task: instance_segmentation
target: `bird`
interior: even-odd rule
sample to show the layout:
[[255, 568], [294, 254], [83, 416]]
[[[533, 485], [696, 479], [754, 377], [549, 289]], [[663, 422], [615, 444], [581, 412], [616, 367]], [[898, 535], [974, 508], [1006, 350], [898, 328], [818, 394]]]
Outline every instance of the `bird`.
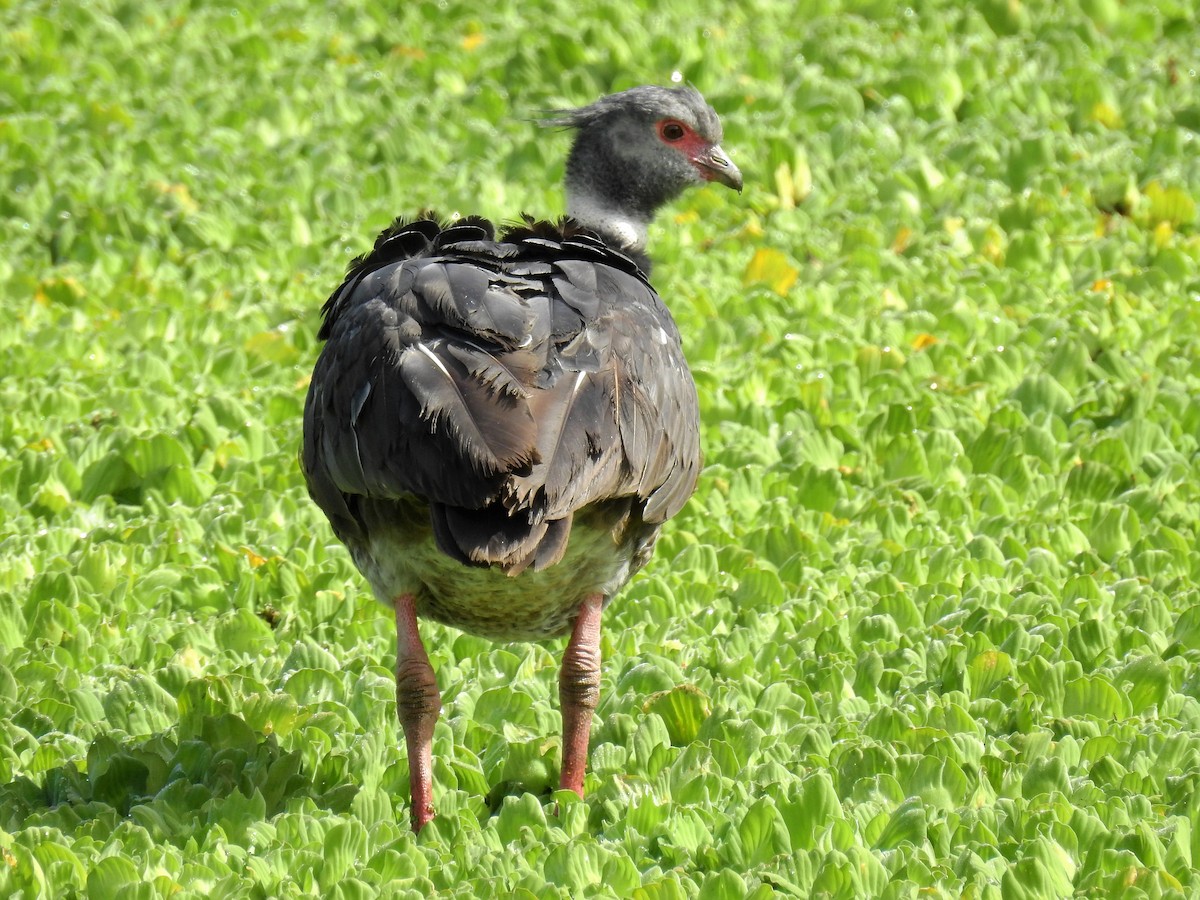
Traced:
[[592, 716], [599, 700], [601, 612], [621, 587], [649, 561], [660, 530], [694, 492], [702, 463], [698, 399], [678, 328], [649, 280], [648, 227], [656, 211], [690, 187], [716, 183], [742, 192], [743, 175], [721, 146], [723, 128], [715, 111], [694, 87], [645, 85], [602, 97], [586, 106], [548, 111], [540, 123], [574, 134], [565, 168], [566, 215], [554, 222], [525, 216], [502, 228], [477, 215], [445, 221], [433, 213], [394, 221], [359, 258], [322, 308], [321, 341], [304, 408], [300, 461], [308, 491], [379, 601], [395, 611], [397, 711], [409, 759], [412, 828], [419, 832], [433, 817], [432, 734], [441, 709], [440, 692], [417, 624], [420, 617], [497, 641], [539, 641], [569, 635], [558, 676], [563, 735], [560, 787], [582, 796]]

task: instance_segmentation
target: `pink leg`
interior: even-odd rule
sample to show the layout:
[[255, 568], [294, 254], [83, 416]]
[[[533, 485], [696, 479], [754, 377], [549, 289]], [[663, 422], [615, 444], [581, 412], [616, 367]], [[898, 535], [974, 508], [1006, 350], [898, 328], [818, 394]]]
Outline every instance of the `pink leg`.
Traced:
[[442, 707], [435, 676], [418, 631], [414, 597], [406, 593], [395, 600], [395, 614], [397, 633], [397, 701], [398, 715], [405, 737], [410, 770], [410, 784], [412, 805], [411, 818], [413, 831], [417, 832], [435, 816], [432, 801], [432, 738], [435, 723]]
[[582, 603], [567, 647], [564, 653], [560, 675], [560, 700], [563, 724], [563, 743], [560, 788], [572, 790], [582, 798], [592, 714], [599, 701], [600, 666], [600, 629], [603, 598], [599, 593], [587, 596]]

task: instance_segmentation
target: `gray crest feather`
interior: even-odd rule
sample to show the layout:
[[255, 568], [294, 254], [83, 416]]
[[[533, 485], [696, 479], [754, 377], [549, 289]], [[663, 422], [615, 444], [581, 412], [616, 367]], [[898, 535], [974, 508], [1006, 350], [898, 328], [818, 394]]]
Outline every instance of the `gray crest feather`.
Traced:
[[719, 142], [723, 136], [721, 123], [715, 111], [707, 103], [698, 90], [691, 86], [665, 87], [654, 85], [644, 85], [603, 97], [586, 107], [546, 110], [538, 120], [542, 126], [581, 129], [603, 123], [613, 116], [632, 115], [650, 118], [670, 117], [679, 119], [690, 125], [700, 134], [710, 141]]

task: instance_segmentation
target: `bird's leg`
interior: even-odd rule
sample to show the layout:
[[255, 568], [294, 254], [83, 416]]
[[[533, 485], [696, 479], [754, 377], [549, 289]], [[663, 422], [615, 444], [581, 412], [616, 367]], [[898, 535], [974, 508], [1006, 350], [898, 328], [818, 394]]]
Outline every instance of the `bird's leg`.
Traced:
[[434, 727], [441, 709], [441, 702], [435, 676], [419, 634], [413, 594], [404, 594], [395, 600], [395, 613], [397, 636], [397, 712], [405, 737], [410, 770], [411, 818], [413, 831], [417, 832], [435, 816], [432, 801], [432, 739]]
[[600, 669], [600, 629], [603, 598], [602, 594], [591, 594], [583, 600], [564, 654], [560, 674], [560, 700], [563, 725], [563, 740], [560, 788], [572, 790], [582, 798], [592, 716], [599, 699]]

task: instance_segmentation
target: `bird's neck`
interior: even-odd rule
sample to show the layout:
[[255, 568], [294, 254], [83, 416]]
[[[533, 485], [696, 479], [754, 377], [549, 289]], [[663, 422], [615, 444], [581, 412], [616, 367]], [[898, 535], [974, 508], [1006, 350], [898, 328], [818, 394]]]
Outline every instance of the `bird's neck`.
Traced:
[[581, 225], [595, 232], [614, 248], [629, 254], [641, 255], [645, 253], [648, 231], [649, 219], [616, 207], [602, 198], [590, 193], [576, 190], [567, 192], [567, 214]]
[[670, 198], [653, 179], [639, 174], [645, 169], [644, 163], [622, 151], [634, 142], [621, 129], [610, 129], [599, 135], [584, 130], [579, 133], [567, 158], [565, 184], [568, 215], [585, 227], [595, 232], [613, 248], [639, 260], [646, 259], [648, 226], [656, 210]]

